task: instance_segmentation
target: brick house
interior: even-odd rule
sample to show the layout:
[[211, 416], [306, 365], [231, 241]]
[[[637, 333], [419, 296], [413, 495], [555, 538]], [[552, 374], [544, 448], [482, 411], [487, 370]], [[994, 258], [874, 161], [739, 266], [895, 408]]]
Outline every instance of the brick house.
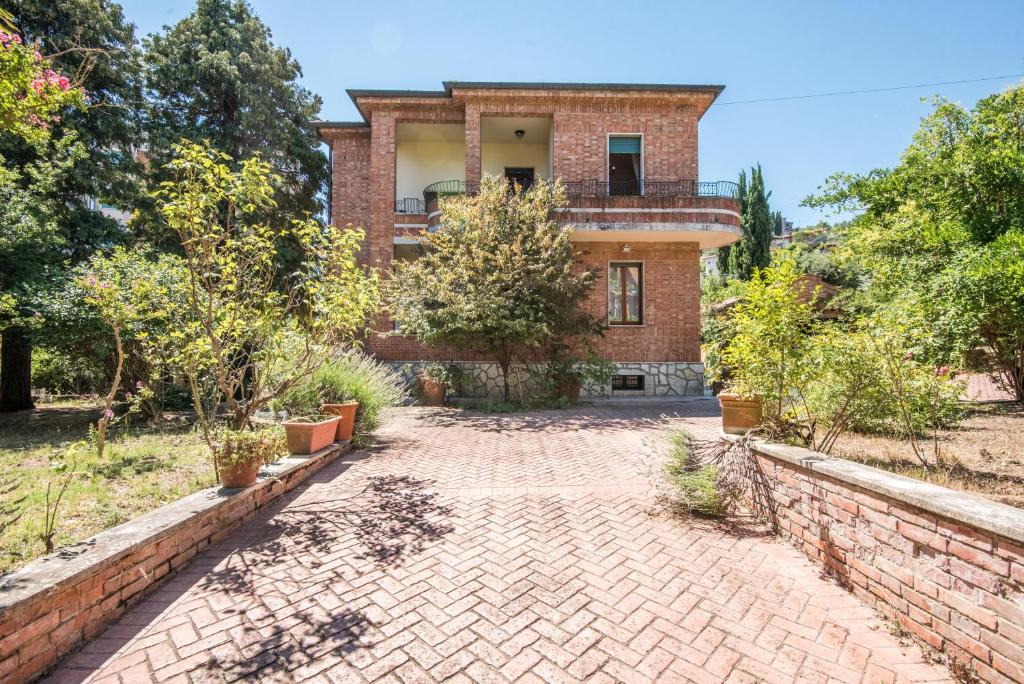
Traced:
[[[474, 190], [482, 175], [503, 175], [523, 183], [559, 177], [566, 186], [570, 207], [558, 217], [579, 247], [582, 266], [593, 269], [598, 277], [589, 305], [593, 313], [608, 319], [608, 330], [597, 343], [598, 352], [620, 366], [612, 394], [678, 395], [703, 393], [703, 366], [700, 352], [699, 251], [735, 242], [739, 234], [739, 208], [735, 183], [698, 181], [698, 122], [724, 87], [709, 85], [678, 85], [446, 82], [440, 91], [348, 90], [364, 121], [354, 122], [316, 122], [321, 136], [331, 149], [330, 219], [337, 225], [358, 224], [367, 230], [363, 259], [384, 269], [417, 255], [417, 234], [438, 226], [437, 195]], [[463, 366], [466, 393], [480, 395], [497, 393], [497, 369], [486, 357], [423, 344], [404, 336], [370, 338], [367, 347], [377, 358], [400, 365], [433, 360], [456, 362]], [[395, 323], [384, 321], [381, 330], [392, 330]]]

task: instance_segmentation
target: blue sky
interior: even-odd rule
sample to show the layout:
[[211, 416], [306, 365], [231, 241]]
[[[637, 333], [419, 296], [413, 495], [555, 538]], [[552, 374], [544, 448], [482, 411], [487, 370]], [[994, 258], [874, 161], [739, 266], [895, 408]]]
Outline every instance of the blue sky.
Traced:
[[[711, 83], [727, 85], [720, 102], [947, 81], [1024, 73], [1024, 2], [1014, 0], [968, 3], [943, 0], [771, 2], [605, 2], [601, 1], [436, 2], [256, 0], [251, 3], [273, 32], [275, 43], [289, 47], [304, 69], [304, 85], [324, 98], [323, 119], [357, 119], [345, 88], [439, 89], [441, 80], [462, 80]], [[775, 207], [800, 226], [816, 222], [822, 215], [798, 204], [834, 170], [861, 171], [895, 164], [929, 105], [921, 100], [937, 93], [966, 105], [1022, 79], [1018, 78], [892, 92], [768, 103], [712, 106], [700, 126], [700, 173], [703, 180], [734, 179], [740, 168], [761, 162]], [[168, 0], [121, 0], [126, 14], [144, 36], [187, 15], [193, 3]]]

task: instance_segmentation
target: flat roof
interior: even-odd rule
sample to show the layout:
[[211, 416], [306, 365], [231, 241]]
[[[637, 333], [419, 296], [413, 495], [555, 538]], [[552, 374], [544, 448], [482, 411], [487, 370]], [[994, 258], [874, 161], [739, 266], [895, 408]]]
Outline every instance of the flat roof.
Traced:
[[442, 81], [443, 90], [363, 89], [347, 89], [346, 92], [366, 120], [366, 117], [358, 103], [359, 98], [369, 97], [418, 99], [423, 98], [450, 98], [454, 89], [517, 90], [611, 91], [668, 92], [706, 92], [714, 94], [712, 101], [725, 89], [725, 85], [705, 84], [622, 83], [529, 82], [479, 81]]

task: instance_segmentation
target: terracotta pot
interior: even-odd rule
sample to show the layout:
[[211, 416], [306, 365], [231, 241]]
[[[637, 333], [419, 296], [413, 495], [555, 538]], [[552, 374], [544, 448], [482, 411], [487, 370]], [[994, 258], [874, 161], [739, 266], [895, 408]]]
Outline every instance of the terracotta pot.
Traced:
[[239, 462], [227, 467], [219, 466], [218, 470], [221, 482], [224, 488], [243, 488], [251, 485], [256, 482], [258, 476], [259, 464], [248, 464]]
[[446, 393], [446, 385], [426, 376], [421, 376], [420, 381], [423, 397], [423, 404], [429, 406], [439, 406], [443, 405]]
[[736, 394], [728, 392], [723, 392], [718, 395], [722, 412], [722, 428], [724, 432], [731, 434], [743, 434], [760, 424], [762, 417], [762, 404], [759, 398], [748, 399]]
[[351, 401], [352, 402], [323, 404], [320, 409], [325, 413], [339, 416], [340, 420], [337, 427], [336, 438], [337, 441], [346, 441], [351, 439], [353, 435], [356, 415], [359, 406], [359, 402]]
[[334, 417], [317, 422], [313, 422], [305, 419], [298, 419], [284, 422], [289, 453], [299, 455], [309, 455], [332, 444], [336, 436], [340, 417]]
[[579, 378], [560, 378], [557, 382], [556, 388], [558, 395], [573, 402], [578, 402], [581, 391], [581, 382]]

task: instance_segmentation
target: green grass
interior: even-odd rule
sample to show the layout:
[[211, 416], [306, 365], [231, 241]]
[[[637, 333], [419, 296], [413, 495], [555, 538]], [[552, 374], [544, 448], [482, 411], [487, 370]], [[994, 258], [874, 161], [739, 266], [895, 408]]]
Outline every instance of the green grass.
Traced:
[[[160, 428], [132, 428], [125, 434], [117, 427], [111, 431], [105, 457], [99, 462], [92, 448], [78, 451], [77, 468], [58, 510], [55, 543], [57, 548], [79, 541], [215, 483], [208, 450], [201, 437], [184, 424]], [[64, 402], [28, 412], [0, 415], [0, 572], [10, 571], [46, 553], [42, 536], [45, 525], [47, 483], [53, 481], [55, 490], [62, 474], [51, 470], [51, 457], [62, 456], [70, 444], [87, 438], [89, 425], [100, 414], [93, 404]]]

